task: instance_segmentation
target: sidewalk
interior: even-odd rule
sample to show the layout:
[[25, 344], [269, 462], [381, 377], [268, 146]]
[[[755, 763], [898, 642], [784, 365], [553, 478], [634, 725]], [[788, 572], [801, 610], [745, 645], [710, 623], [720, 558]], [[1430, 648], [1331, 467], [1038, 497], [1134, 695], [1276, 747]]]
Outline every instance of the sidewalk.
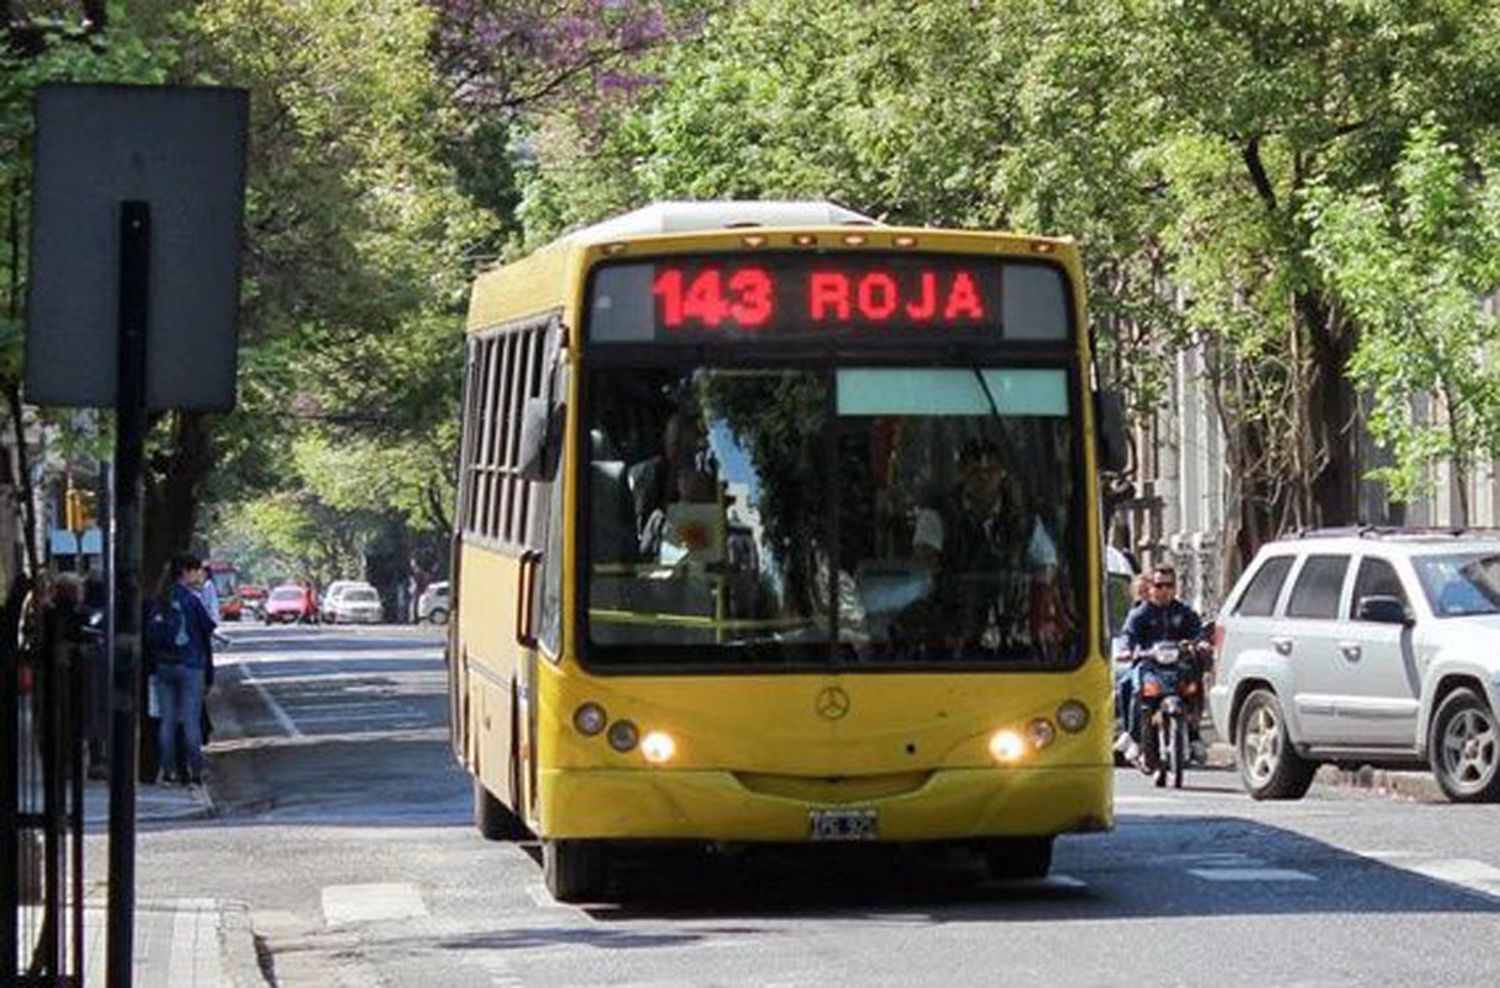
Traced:
[[[256, 953], [247, 909], [244, 904], [197, 898], [149, 900], [138, 896], [134, 913], [133, 984], [138, 988], [266, 988]], [[215, 815], [212, 799], [204, 787], [139, 785], [137, 789], [137, 833], [147, 832], [153, 824], [209, 819]], [[101, 853], [88, 869], [89, 887], [84, 910], [84, 985], [104, 985], [106, 980], [107, 900], [106, 859]], [[103, 835], [108, 829], [109, 784], [91, 780], [86, 785], [84, 806], [87, 832]]]

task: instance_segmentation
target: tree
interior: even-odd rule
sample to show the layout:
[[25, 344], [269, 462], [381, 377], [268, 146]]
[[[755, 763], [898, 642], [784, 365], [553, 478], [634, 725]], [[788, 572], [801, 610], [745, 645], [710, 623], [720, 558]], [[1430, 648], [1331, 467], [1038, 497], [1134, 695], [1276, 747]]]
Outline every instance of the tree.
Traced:
[[1345, 372], [1360, 330], [1306, 255], [1311, 230], [1302, 213], [1314, 179], [1335, 190], [1352, 190], [1390, 176], [1406, 129], [1427, 114], [1476, 142], [1500, 124], [1500, 8], [1482, 0], [1346, 3], [1223, 2], [1066, 5], [1030, 0], [965, 5], [833, 2], [811, 10], [791, 0], [747, 0], [707, 22], [699, 42], [664, 52], [651, 70], [663, 79], [591, 149], [559, 126], [526, 177], [523, 211], [533, 240], [607, 211], [658, 197], [819, 195], [892, 220], [1001, 226], [1078, 235], [1085, 249], [1097, 324], [1139, 411], [1159, 400], [1169, 357], [1183, 343], [1201, 342], [1210, 358], [1211, 386], [1225, 423], [1236, 509], [1228, 540], [1242, 557], [1285, 526], [1352, 521], [1358, 472], [1355, 391]]
[[[435, 15], [426, 7], [400, 2], [210, 0], [179, 25], [187, 72], [250, 88], [252, 108], [239, 409], [212, 425], [213, 456], [172, 472], [172, 485], [224, 504], [226, 519], [239, 516], [235, 503], [302, 504], [326, 530], [335, 500], [308, 484], [306, 449], [334, 450], [373, 442], [431, 454], [406, 458], [433, 470], [417, 487], [439, 502], [450, 501], [456, 432], [440, 425], [455, 420], [461, 351], [461, 310], [472, 257], [492, 236], [496, 224], [462, 195], [442, 153], [457, 121], [428, 57]], [[191, 532], [193, 517], [179, 512], [163, 530]], [[375, 524], [356, 511], [344, 529]]]
[[1413, 127], [1394, 175], [1395, 197], [1374, 185], [1343, 194], [1316, 185], [1305, 209], [1312, 232], [1309, 254], [1362, 331], [1348, 368], [1352, 379], [1370, 395], [1369, 428], [1374, 438], [1392, 451], [1394, 464], [1376, 472], [1399, 501], [1431, 490], [1431, 469], [1445, 460], [1454, 469], [1459, 495], [1459, 525], [1468, 524], [1468, 479], [1478, 461], [1500, 457], [1500, 319], [1477, 301], [1500, 286], [1500, 158], [1475, 168], [1434, 122]]

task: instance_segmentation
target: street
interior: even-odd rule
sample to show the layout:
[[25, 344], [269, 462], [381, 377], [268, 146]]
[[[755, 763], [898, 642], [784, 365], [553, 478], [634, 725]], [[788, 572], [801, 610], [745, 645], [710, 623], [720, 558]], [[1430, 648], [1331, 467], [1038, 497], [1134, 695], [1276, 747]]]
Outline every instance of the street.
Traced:
[[431, 628], [232, 628], [211, 707], [216, 725], [210, 756], [212, 819], [143, 826], [138, 849], [140, 900], [211, 899], [246, 907], [264, 975], [280, 986], [998, 984], [1495, 984], [1500, 977], [1500, 806], [1460, 807], [1320, 785], [1299, 803], [1254, 803], [1231, 770], [1195, 770], [1182, 793], [1156, 789], [1131, 769], [1116, 772], [1118, 827], [1112, 834], [1061, 838], [1049, 880], [1011, 885], [980, 881], [979, 863], [958, 852], [937, 856], [872, 847], [795, 848], [774, 853], [640, 855], [618, 879], [631, 892], [625, 904], [578, 908], [555, 905], [543, 889], [535, 846], [485, 842], [470, 824], [470, 782], [448, 753], [441, 634]]

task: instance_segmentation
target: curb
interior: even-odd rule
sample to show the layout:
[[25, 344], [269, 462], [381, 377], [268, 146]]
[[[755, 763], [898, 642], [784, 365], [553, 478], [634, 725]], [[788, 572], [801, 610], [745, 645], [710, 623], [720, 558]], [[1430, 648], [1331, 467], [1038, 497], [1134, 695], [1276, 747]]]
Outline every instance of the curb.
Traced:
[[1430, 773], [1378, 769], [1367, 765], [1351, 770], [1332, 765], [1323, 765], [1318, 770], [1314, 780], [1316, 784], [1329, 787], [1362, 789], [1423, 802], [1444, 803], [1449, 802], [1436, 780]]
[[[1367, 765], [1352, 769], [1324, 763], [1314, 775], [1314, 785], [1329, 788], [1358, 789], [1424, 802], [1444, 803], [1449, 801], [1431, 773], [1418, 771], [1379, 769]], [[1218, 742], [1210, 746], [1209, 766], [1234, 769], [1235, 765], [1234, 749], [1228, 743]]]
[[220, 902], [219, 932], [222, 972], [227, 980], [227, 988], [274, 988], [273, 982], [268, 980], [262, 968], [254, 937], [248, 904], [243, 902]]

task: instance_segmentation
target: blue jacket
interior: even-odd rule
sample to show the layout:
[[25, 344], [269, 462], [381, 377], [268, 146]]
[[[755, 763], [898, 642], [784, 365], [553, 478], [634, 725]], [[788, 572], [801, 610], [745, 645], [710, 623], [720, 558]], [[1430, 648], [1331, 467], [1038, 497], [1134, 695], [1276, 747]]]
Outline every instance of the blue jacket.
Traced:
[[212, 669], [212, 633], [216, 625], [208, 613], [199, 596], [180, 583], [173, 586], [172, 593], [173, 602], [182, 609], [187, 622], [188, 641], [183, 647], [181, 664], [187, 668]]
[[1163, 641], [1196, 641], [1204, 638], [1204, 628], [1200, 617], [1191, 607], [1179, 600], [1174, 599], [1164, 608], [1149, 602], [1144, 602], [1133, 609], [1126, 619], [1122, 632], [1126, 644], [1133, 649], [1145, 649]]

